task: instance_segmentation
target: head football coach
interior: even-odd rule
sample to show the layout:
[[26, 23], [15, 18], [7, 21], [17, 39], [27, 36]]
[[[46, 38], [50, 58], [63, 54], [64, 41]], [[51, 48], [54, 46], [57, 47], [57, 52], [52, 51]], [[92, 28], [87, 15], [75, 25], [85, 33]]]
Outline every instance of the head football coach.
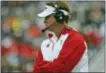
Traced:
[[62, 1], [59, 1], [55, 2], [48, 2], [45, 6], [45, 10], [37, 15], [39, 16], [37, 17], [44, 18], [44, 25], [47, 27], [41, 31], [46, 32], [48, 32], [48, 39], [44, 40], [41, 45], [40, 48], [40, 52], [39, 50], [38, 55], [36, 59], [35, 59], [33, 72], [35, 73], [44, 72], [54, 72], [52, 73], [59, 72], [88, 72], [88, 61], [87, 50], [87, 46], [85, 42], [83, 37], [82, 36], [79, 32], [72, 28], [67, 27], [66, 24], [68, 23], [69, 17], [70, 12], [67, 4], [65, 4], [67, 3]]

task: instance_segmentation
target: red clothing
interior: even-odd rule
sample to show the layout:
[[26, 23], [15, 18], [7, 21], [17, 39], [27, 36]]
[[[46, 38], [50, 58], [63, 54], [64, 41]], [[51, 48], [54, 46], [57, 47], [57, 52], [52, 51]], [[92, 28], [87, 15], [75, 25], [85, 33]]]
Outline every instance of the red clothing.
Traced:
[[25, 57], [30, 58], [34, 58], [36, 54], [33, 53], [37, 53], [37, 50], [33, 48], [35, 47], [33, 47], [29, 44], [24, 42], [21, 42], [21, 43], [17, 41], [12, 41], [12, 45], [10, 47], [6, 48], [6, 47], [2, 45], [1, 48], [1, 54], [6, 55], [4, 54], [8, 54], [11, 53], [9, 54], [13, 53], [18, 54], [16, 53], [23, 55]]
[[46, 61], [44, 60], [42, 55], [41, 51], [39, 51], [38, 56], [35, 60], [34, 67], [33, 73], [34, 71], [34, 73], [43, 72], [69, 72], [73, 70], [74, 68], [78, 63], [82, 57], [84, 53], [85, 49], [86, 51], [86, 46], [85, 46], [83, 37], [79, 34], [80, 33], [72, 29], [69, 29], [65, 27], [62, 32], [61, 34], [63, 34], [68, 33], [69, 35], [64, 44], [63, 45], [63, 46], [57, 59], [53, 60], [52, 62]]

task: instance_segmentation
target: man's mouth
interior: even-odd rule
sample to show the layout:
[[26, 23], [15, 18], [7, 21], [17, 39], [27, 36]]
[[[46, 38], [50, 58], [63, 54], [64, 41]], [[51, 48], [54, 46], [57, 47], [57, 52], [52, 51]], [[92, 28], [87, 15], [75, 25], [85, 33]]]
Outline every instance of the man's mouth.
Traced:
[[50, 27], [48, 27], [44, 29], [42, 31], [43, 33]]

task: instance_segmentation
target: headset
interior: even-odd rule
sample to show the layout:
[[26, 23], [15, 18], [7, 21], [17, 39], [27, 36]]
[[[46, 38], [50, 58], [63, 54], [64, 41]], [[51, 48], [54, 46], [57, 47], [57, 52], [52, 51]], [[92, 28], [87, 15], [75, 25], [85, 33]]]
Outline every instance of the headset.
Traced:
[[68, 20], [69, 16], [68, 17], [69, 13], [67, 11], [59, 8], [58, 7], [56, 4], [55, 6], [54, 9], [55, 7], [55, 12], [53, 14], [55, 18], [58, 23], [62, 23], [66, 22], [67, 24]]

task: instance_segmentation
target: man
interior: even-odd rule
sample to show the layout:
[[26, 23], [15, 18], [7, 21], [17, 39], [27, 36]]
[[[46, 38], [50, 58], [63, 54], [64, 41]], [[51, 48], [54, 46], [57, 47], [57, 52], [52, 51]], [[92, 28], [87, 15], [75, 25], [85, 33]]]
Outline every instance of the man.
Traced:
[[37, 59], [36, 59], [34, 64], [34, 68], [33, 72], [37, 73], [38, 72], [88, 72], [88, 65], [87, 48], [83, 38], [78, 31], [77, 31], [72, 28], [68, 28], [65, 24], [68, 22], [69, 18], [69, 10], [67, 4], [66, 4], [63, 2], [51, 2], [46, 4], [46, 9], [42, 12], [37, 15], [40, 17], [45, 18], [44, 22], [46, 27], [43, 31], [48, 33], [49, 38], [45, 40], [42, 42], [40, 51], [39, 51]]

